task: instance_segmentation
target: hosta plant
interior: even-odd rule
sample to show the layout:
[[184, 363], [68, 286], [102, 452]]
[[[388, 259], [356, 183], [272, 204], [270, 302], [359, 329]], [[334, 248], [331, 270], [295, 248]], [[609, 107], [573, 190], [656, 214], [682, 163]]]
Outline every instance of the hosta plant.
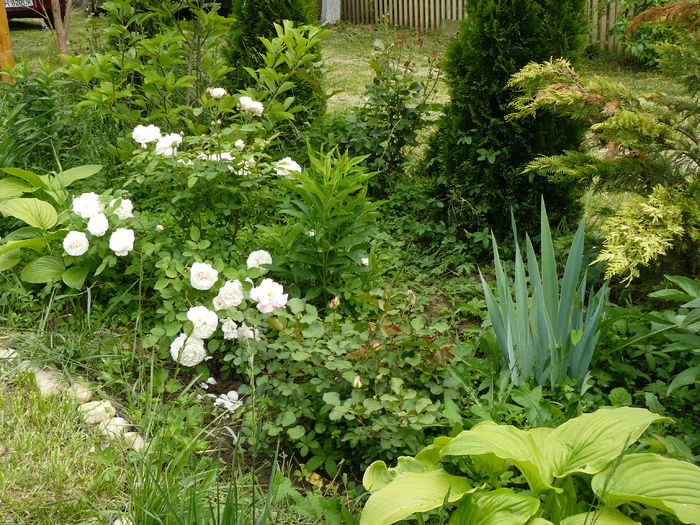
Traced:
[[541, 263], [539, 262], [530, 238], [526, 235], [527, 264], [523, 259], [519, 246], [515, 247], [514, 280], [507, 275], [500, 259], [496, 238], [493, 239], [496, 282], [495, 293], [482, 276], [482, 282], [491, 323], [511, 379], [516, 385], [533, 378], [540, 384], [550, 383], [552, 387], [559, 380], [566, 377], [582, 380], [587, 372], [600, 332], [598, 325], [607, 298], [608, 288], [606, 283], [595, 293], [591, 288], [586, 305], [587, 290], [584, 263], [584, 220], [580, 222], [571, 247], [562, 279], [558, 277], [554, 247], [545, 207], [542, 201], [541, 210]]
[[[625, 453], [651, 424], [664, 418], [645, 409], [622, 407], [602, 409], [574, 418], [555, 428], [534, 428], [527, 431], [486, 421], [453, 437], [440, 437], [414, 457], [400, 457], [396, 467], [388, 468], [383, 461], [374, 462], [365, 472], [363, 484], [371, 494], [360, 519], [362, 525], [387, 525], [417, 515], [420, 523], [425, 522], [419, 514], [443, 507], [453, 509], [448, 523], [455, 525], [485, 523], [574, 525], [593, 522], [600, 525], [638, 524], [617, 509], [627, 502], [639, 503], [670, 513], [684, 523], [700, 523], [700, 468], [689, 463], [650, 453]], [[448, 472], [442, 462], [457, 458], [460, 465], [466, 465], [468, 459], [472, 459], [472, 473], [483, 472], [483, 477], [469, 478]], [[503, 473], [514, 465], [528, 484], [528, 490], [505, 487]], [[593, 507], [576, 493], [575, 478], [590, 480], [590, 487], [601, 505]]]

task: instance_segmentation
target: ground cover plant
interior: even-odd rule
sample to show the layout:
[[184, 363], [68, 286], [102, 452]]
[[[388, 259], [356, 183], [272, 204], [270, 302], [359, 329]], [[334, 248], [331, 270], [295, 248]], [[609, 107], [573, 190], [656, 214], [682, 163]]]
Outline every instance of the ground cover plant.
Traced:
[[[385, 26], [319, 28], [305, 21], [266, 20], [253, 57], [239, 43], [242, 20], [261, 21], [254, 2], [238, 4], [238, 26], [210, 3], [188, 0], [176, 6], [138, 0], [106, 2], [106, 16], [87, 19], [77, 12], [72, 54], [39, 67], [28, 58], [0, 90], [0, 324], [24, 358], [99, 382], [146, 440], [142, 454], [124, 454], [118, 446], [101, 443], [86, 458], [101, 465], [91, 488], [75, 482], [76, 505], [50, 503], [62, 523], [121, 520], [121, 524], [326, 523], [554, 523], [698, 523], [700, 506], [697, 484], [700, 285], [688, 255], [694, 245], [695, 69], [678, 58], [694, 52], [692, 8], [682, 17], [645, 13], [677, 35], [673, 43], [656, 46], [657, 69], [631, 69], [618, 57], [578, 58], [587, 26], [576, 2], [513, 1], [520, 18], [495, 1], [471, 2], [472, 17], [454, 39], [442, 34], [414, 35]], [[678, 233], [663, 258], [665, 272], [638, 271], [639, 256], [622, 273], [608, 253], [636, 239], [609, 222], [604, 203], [612, 202], [628, 233], [647, 224]], [[0, 402], [19, 407], [21, 398], [2, 394], [27, 392], [33, 417], [63, 405], [36, 397], [29, 382], [0, 378]], [[498, 82], [463, 84], [462, 72], [480, 78], [467, 57], [498, 57]], [[12, 493], [26, 523], [44, 523], [40, 510], [28, 504], [37, 483], [27, 482]], [[448, 155], [465, 153], [451, 182], [425, 163]], [[559, 149], [536, 149], [523, 138], [543, 135], [576, 138]], [[456, 108], [472, 108], [472, 124], [447, 129]], [[1, 464], [0, 480], [24, 478], [27, 465]], [[31, 38], [24, 25], [12, 25], [20, 54]], [[38, 416], [19, 420], [30, 431], [44, 428]], [[614, 120], [626, 109], [644, 126]], [[73, 428], [67, 408], [55, 432]], [[518, 47], [518, 61], [505, 60], [504, 46]], [[581, 78], [561, 56], [577, 57]], [[485, 196], [473, 210], [464, 203], [475, 195]], [[521, 38], [524, 24], [534, 32], [524, 45]], [[87, 498], [99, 482], [104, 497]], [[226, 83], [233, 71], [242, 84]]]

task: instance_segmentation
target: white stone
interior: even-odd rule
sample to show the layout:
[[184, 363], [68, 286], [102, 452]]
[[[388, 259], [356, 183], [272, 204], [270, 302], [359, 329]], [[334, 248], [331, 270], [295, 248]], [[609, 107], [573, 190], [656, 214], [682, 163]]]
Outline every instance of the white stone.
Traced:
[[56, 370], [52, 369], [46, 370], [39, 370], [34, 373], [36, 384], [42, 396], [45, 397], [53, 395], [59, 395], [67, 388], [67, 384], [63, 379], [60, 373]]
[[5, 360], [14, 359], [18, 357], [17, 353], [14, 349], [2, 347], [0, 347], [0, 360]]
[[87, 424], [96, 424], [109, 419], [116, 415], [116, 410], [110, 402], [105, 400], [100, 401], [94, 401], [82, 404], [78, 408], [84, 419]]
[[76, 382], [66, 389], [64, 395], [68, 397], [77, 401], [82, 404], [90, 401], [93, 396], [93, 392], [90, 386], [86, 383]]
[[145, 446], [145, 442], [142, 436], [136, 432], [127, 432], [122, 435], [127, 445], [132, 449], [138, 452]]
[[101, 422], [98, 426], [99, 431], [108, 438], [115, 439], [121, 436], [126, 432], [130, 425], [126, 420], [120, 417], [115, 417]]

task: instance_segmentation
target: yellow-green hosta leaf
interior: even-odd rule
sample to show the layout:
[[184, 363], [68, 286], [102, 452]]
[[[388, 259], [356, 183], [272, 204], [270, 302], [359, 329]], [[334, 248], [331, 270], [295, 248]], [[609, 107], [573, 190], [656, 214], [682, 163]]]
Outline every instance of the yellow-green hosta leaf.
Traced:
[[592, 480], [592, 489], [609, 505], [615, 507], [627, 502], [636, 502], [672, 513], [683, 523], [700, 524], [700, 467], [683, 461], [667, 458], [655, 454], [643, 453], [624, 456], [619, 462], [611, 463], [608, 468], [595, 475]]
[[97, 173], [102, 169], [102, 165], [83, 165], [66, 170], [60, 173], [55, 177], [59, 185], [57, 189], [61, 189], [66, 188], [77, 180], [88, 178]]
[[387, 468], [386, 464], [382, 461], [376, 461], [367, 468], [363, 477], [363, 486], [368, 492], [373, 492], [382, 488], [388, 484], [397, 477], [409, 472], [429, 472], [439, 469], [432, 461], [425, 461], [408, 456], [400, 456], [397, 461], [397, 466], [392, 468]]
[[405, 519], [415, 513], [424, 512], [440, 507], [443, 503], [457, 501], [467, 493], [476, 490], [470, 486], [469, 482], [466, 478], [451, 475], [441, 469], [428, 472], [407, 472], [399, 474], [387, 485], [373, 493], [368, 500], [363, 510], [359, 525], [389, 525]]
[[55, 209], [51, 204], [36, 198], [16, 198], [9, 200], [0, 202], [0, 212], [7, 216], [11, 216], [23, 221], [30, 226], [46, 230], [54, 226], [58, 219], [58, 215]]
[[86, 277], [89, 271], [89, 267], [85, 266], [72, 266], [64, 271], [61, 277], [64, 283], [68, 286], [74, 289], [80, 290], [84, 283]]
[[20, 279], [26, 282], [37, 284], [50, 282], [61, 278], [65, 267], [61, 258], [53, 256], [44, 256], [36, 259], [25, 266], [20, 275]]
[[19, 168], [15, 168], [10, 167], [6, 168], [0, 168], [0, 170], [8, 174], [26, 181], [30, 184], [36, 188], [41, 189], [46, 189], [47, 187], [41, 176], [29, 171]]
[[534, 438], [542, 439], [550, 433], [550, 429], [541, 429], [536, 433], [532, 433], [518, 429], [512, 426], [500, 425], [488, 421], [479, 424], [467, 431], [461, 433], [442, 449], [441, 456], [471, 456], [492, 455], [511, 462], [516, 465], [526, 478], [532, 490], [536, 492], [551, 488], [552, 476], [550, 464], [540, 451], [543, 443], [536, 442]]
[[640, 525], [640, 523], [629, 518], [618, 511], [613, 509], [607, 509], [600, 511], [595, 511], [574, 515], [561, 520], [560, 525]]
[[17, 240], [12, 240], [8, 241], [4, 244], [0, 245], [0, 255], [14, 251], [23, 248], [29, 248], [35, 251], [39, 251], [46, 245], [46, 241], [40, 237], [25, 239]]
[[542, 453], [550, 464], [554, 477], [564, 477], [575, 472], [583, 472], [589, 474], [595, 474], [603, 469], [615, 458], [636, 441], [649, 425], [656, 421], [667, 419], [645, 409], [629, 407], [618, 407], [616, 408], [604, 408], [569, 420], [553, 430], [542, 444]]
[[538, 510], [541, 502], [536, 498], [518, 494], [511, 490], [503, 488], [493, 491], [480, 491], [468, 495], [461, 501], [459, 506], [451, 516], [449, 525], [525, 525]]
[[13, 267], [18, 264], [21, 260], [19, 249], [15, 251], [6, 253], [0, 255], [0, 272], [3, 272]]
[[9, 177], [0, 180], [0, 200], [2, 200], [20, 196], [25, 193], [35, 191], [38, 189], [19, 179], [13, 177]]

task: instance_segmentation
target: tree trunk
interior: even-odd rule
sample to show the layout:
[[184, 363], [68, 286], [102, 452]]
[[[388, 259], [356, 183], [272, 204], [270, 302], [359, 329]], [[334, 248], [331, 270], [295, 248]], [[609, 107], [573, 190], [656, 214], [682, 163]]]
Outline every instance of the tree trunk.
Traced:
[[61, 13], [60, 0], [51, 0], [53, 20], [53, 28], [57, 46], [57, 51], [60, 56], [68, 53], [68, 33], [72, 8], [72, 0], [67, 0], [65, 8], [65, 14], [62, 18]]
[[326, 23], [331, 25], [335, 24], [340, 20], [341, 6], [341, 0], [322, 0], [321, 19], [321, 23]]

